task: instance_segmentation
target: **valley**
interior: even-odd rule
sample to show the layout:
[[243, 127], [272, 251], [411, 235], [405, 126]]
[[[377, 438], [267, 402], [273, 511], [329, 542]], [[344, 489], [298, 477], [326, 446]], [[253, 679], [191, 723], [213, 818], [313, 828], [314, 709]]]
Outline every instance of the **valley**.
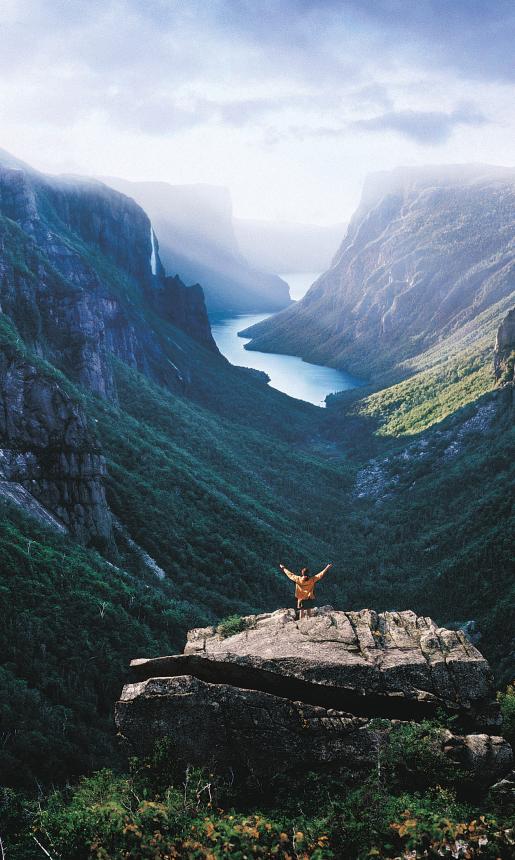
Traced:
[[515, 3], [430, 0], [239, 0], [95, 0], [9, 0], [1, 6], [0, 52], [0, 860], [515, 860], [515, 345]]
[[[310, 395], [305, 377], [297, 377], [288, 397], [247, 368], [233, 366], [225, 357], [221, 329], [212, 337], [202, 291], [166, 274], [145, 212], [128, 198], [91, 180], [47, 177], [5, 156], [0, 173], [1, 246], [0, 413], [0, 424], [2, 601], [9, 606], [9, 622], [0, 632], [7, 741], [0, 754], [2, 769], [10, 783], [26, 788], [34, 780], [67, 780], [113, 761], [118, 754], [110, 716], [129, 659], [137, 652], [150, 657], [180, 649], [187, 630], [238, 613], [257, 613], [289, 605], [291, 593], [276, 565], [335, 561], [335, 573], [323, 586], [322, 600], [338, 608], [413, 609], [449, 626], [474, 621], [500, 684], [509, 678], [512, 665], [511, 485], [514, 477], [509, 325], [503, 331], [503, 378], [493, 374], [496, 333], [513, 296], [505, 279], [488, 305], [461, 315], [460, 325], [397, 364], [372, 382], [329, 397], [327, 410], [306, 401], [343, 388], [341, 369], [291, 360], [323, 379], [319, 394]], [[225, 328], [232, 360], [255, 367], [259, 352], [244, 352], [238, 317]], [[282, 326], [287, 310], [259, 325]], [[320, 278], [294, 310], [301, 307], [327, 275]], [[307, 316], [302, 337], [311, 343]]]
[[[249, 340], [240, 336], [240, 332], [268, 319], [272, 314], [248, 315], [211, 316], [211, 326], [214, 339], [220, 351], [233, 365], [254, 368], [269, 376], [270, 386], [294, 398], [323, 407], [327, 396], [358, 386], [362, 382], [341, 371], [332, 368], [303, 361], [297, 357], [268, 352], [248, 352], [245, 347]], [[291, 298], [296, 301], [301, 300], [320, 273], [312, 272], [294, 272], [280, 275], [289, 286]]]

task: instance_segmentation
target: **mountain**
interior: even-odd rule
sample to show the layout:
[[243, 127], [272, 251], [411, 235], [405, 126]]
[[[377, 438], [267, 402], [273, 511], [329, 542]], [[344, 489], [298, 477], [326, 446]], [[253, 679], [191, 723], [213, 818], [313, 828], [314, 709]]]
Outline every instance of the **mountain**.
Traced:
[[210, 313], [243, 313], [280, 310], [290, 303], [288, 285], [275, 275], [263, 271], [258, 261], [250, 264], [240, 250], [234, 228], [231, 199], [228, 190], [222, 187], [203, 185], [174, 186], [163, 182], [134, 182], [110, 177], [105, 179], [107, 184], [138, 201], [149, 215], [159, 240], [160, 256], [167, 271], [178, 274], [187, 283], [201, 282], [204, 288], [207, 306]]
[[361, 202], [331, 267], [313, 285], [301, 302], [244, 333], [253, 339], [248, 349], [270, 350], [303, 356], [305, 360], [341, 367], [358, 376], [374, 378], [395, 370], [401, 372], [406, 361], [413, 360], [455, 335], [458, 330], [473, 326], [482, 313], [495, 309], [498, 320], [514, 301], [515, 239], [515, 172], [500, 167], [466, 166], [401, 169], [372, 176], [365, 185]]
[[0, 572], [2, 727], [0, 770], [7, 785], [54, 784], [119, 761], [111, 716], [130, 658], [137, 654], [153, 657], [182, 650], [187, 629], [216, 623], [226, 615], [267, 612], [293, 602], [290, 584], [276, 567], [280, 560], [292, 567], [334, 561], [334, 573], [321, 584], [320, 598], [340, 609], [414, 610], [444, 626], [472, 626], [499, 679], [512, 676], [511, 488], [513, 479], [511, 324], [498, 301], [411, 362], [405, 377], [331, 398], [326, 411], [285, 396], [243, 368], [231, 367], [212, 342], [201, 286], [190, 287], [166, 274], [149, 217], [135, 201], [101, 183], [76, 177], [48, 177], [17, 161], [0, 157]]
[[289, 222], [279, 222], [245, 219], [234, 219], [234, 228], [240, 250], [252, 266], [272, 272], [291, 273], [315, 272], [326, 271], [340, 244], [344, 228], [342, 224], [326, 226]]
[[[5, 493], [24, 499], [30, 493], [53, 516], [80, 538], [111, 539], [111, 530], [102, 481], [106, 467], [82, 408], [61, 376], [66, 373], [67, 380], [111, 401], [117, 397], [112, 361], [115, 357], [172, 390], [183, 390], [187, 384], [181, 356], [172, 363], [137, 305], [146, 301], [153, 312], [174, 323], [210, 351], [217, 352], [211, 333], [201, 290], [197, 287], [186, 288], [177, 278], [164, 277], [148, 217], [136, 203], [100, 184], [74, 177], [48, 178], [10, 159], [0, 162], [0, 239], [2, 246], [0, 298], [4, 349], [0, 359], [0, 389], [4, 406], [2, 466]], [[123, 290], [131, 291], [130, 310], [124, 302]]]

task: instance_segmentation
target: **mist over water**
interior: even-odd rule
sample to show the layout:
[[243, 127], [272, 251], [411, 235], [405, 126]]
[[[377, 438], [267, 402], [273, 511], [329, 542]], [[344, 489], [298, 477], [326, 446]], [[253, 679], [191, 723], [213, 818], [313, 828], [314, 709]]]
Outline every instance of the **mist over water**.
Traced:
[[290, 288], [290, 295], [293, 300], [298, 301], [302, 299], [314, 281], [320, 276], [321, 272], [293, 272], [291, 273], [282, 273], [279, 275], [283, 280], [287, 282]]
[[[245, 345], [250, 339], [238, 337], [238, 332], [267, 318], [270, 314], [245, 314], [222, 318], [212, 317], [211, 322], [213, 336], [221, 353], [234, 365], [255, 368], [268, 374], [271, 386], [295, 398], [300, 399], [321, 407], [325, 407], [325, 398], [328, 394], [357, 387], [361, 381], [342, 371], [305, 362], [296, 356], [245, 350]], [[319, 272], [280, 274], [289, 283], [291, 297], [299, 301], [320, 274]]]

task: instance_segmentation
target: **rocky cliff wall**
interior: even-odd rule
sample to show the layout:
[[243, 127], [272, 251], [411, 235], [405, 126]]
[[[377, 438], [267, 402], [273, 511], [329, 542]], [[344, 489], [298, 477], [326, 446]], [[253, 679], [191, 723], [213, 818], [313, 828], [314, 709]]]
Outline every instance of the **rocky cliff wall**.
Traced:
[[366, 378], [391, 369], [406, 359], [417, 356], [490, 307], [513, 295], [515, 263], [515, 173], [473, 166], [467, 169], [400, 170], [370, 178], [364, 189], [362, 202], [352, 219], [345, 238], [328, 271], [317, 280], [300, 303], [247, 330], [244, 335], [254, 338], [248, 348], [292, 353], [314, 362], [336, 365]]
[[186, 286], [179, 277], [165, 277], [159, 290], [156, 305], [159, 312], [163, 317], [186, 333], [193, 339], [215, 353], [218, 351], [212, 335], [210, 326], [206, 325], [207, 313], [203, 289], [198, 283], [191, 286]]
[[[200, 287], [189, 291], [166, 281], [157, 248], [153, 247], [150, 219], [134, 201], [100, 183], [72, 178], [48, 178], [27, 169], [4, 167], [0, 163], [0, 215], [5, 216], [0, 227], [0, 303], [3, 312], [15, 319], [22, 335], [38, 353], [64, 369], [73, 379], [102, 396], [112, 399], [116, 396], [109, 359], [112, 355], [173, 390], [182, 390], [186, 374], [174, 370], [163, 356], [159, 339], [146, 318], [145, 309], [160, 310], [165, 296], [167, 318], [210, 349], [215, 350]], [[12, 220], [20, 227], [19, 234], [13, 229]], [[152, 271], [153, 251], [156, 258], [154, 275]]]
[[168, 359], [166, 340], [153, 325], [158, 314], [210, 350], [217, 352], [211, 333], [201, 287], [186, 288], [179, 280], [165, 277], [148, 217], [134, 201], [92, 180], [47, 177], [0, 155], [0, 409], [1, 493], [55, 528], [65, 528], [82, 541], [100, 543], [111, 540], [111, 521], [103, 486], [105, 463], [88, 429], [85, 414], [45, 368], [42, 358], [58, 369], [72, 382], [106, 399], [117, 400], [111, 358], [116, 358], [173, 391], [185, 393], [191, 374], [186, 353], [182, 350], [174, 361]]
[[107, 184], [137, 200], [149, 214], [160, 242], [162, 260], [169, 275], [178, 274], [183, 282], [188, 284], [200, 282], [205, 290], [206, 303], [210, 313], [243, 313], [278, 310], [288, 305], [290, 301], [288, 285], [276, 275], [265, 272], [257, 265], [250, 265], [239, 249], [234, 229], [230, 194], [226, 188], [206, 185], [176, 186], [159, 182], [131, 182], [117, 178], [106, 178]]
[[0, 495], [19, 503], [43, 522], [59, 530], [66, 530], [83, 542], [104, 546], [112, 540], [112, 525], [104, 491], [105, 462], [88, 427], [83, 410], [66, 392], [58, 381], [47, 377], [38, 367], [23, 359], [0, 352]]
[[61, 232], [73, 234], [87, 243], [96, 247], [119, 267], [130, 274], [146, 287], [151, 287], [151, 246], [150, 223], [148, 217], [136, 203], [122, 194], [117, 194], [98, 182], [77, 177], [47, 177], [32, 170], [5, 166], [0, 163], [0, 209], [5, 216], [16, 222], [52, 257], [55, 252], [58, 263], [60, 256], [54, 242]]

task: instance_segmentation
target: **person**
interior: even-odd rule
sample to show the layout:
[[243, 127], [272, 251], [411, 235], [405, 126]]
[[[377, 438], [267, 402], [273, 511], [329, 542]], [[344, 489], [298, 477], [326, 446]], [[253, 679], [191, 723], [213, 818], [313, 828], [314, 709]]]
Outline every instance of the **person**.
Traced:
[[298, 618], [302, 619], [306, 615], [310, 617], [315, 601], [314, 591], [316, 583], [324, 577], [333, 564], [329, 563], [322, 571], [313, 576], [309, 576], [309, 570], [306, 566], [302, 568], [299, 576], [288, 570], [283, 564], [279, 564], [281, 571], [290, 579], [296, 583], [295, 592], [295, 596], [297, 603]]

